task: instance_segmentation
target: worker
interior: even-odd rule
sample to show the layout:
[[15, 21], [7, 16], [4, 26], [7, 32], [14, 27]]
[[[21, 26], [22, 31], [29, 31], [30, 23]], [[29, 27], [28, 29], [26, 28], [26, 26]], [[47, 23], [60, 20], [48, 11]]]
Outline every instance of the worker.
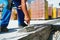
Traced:
[[12, 9], [10, 4], [10, 7], [7, 6], [9, 6], [8, 3], [9, 5], [8, 0], [0, 0], [0, 6], [3, 5], [2, 8], [2, 10], [0, 16], [1, 14], [0, 23], [0, 28], [1, 32], [7, 32], [8, 31], [7, 26], [8, 26], [11, 14], [11, 9]]
[[[19, 28], [20, 26], [24, 27], [28, 25], [27, 24], [29, 24], [30, 20], [30, 18], [26, 8], [26, 0], [11, 0], [13, 1], [10, 0], [0, 0], [0, 4], [4, 4], [2, 12], [2, 16], [0, 24], [1, 28], [0, 26], [1, 30], [1, 32], [7, 32], [8, 31], [7, 26], [8, 26], [11, 14], [12, 7], [11, 3], [12, 5], [12, 2], [14, 2], [14, 4], [17, 8], [18, 20], [18, 24]], [[25, 25], [24, 20], [28, 23], [26, 24]]]
[[27, 13], [26, 2], [28, 0], [13, 0], [14, 5], [17, 7], [18, 19], [18, 25], [21, 26], [21, 25], [24, 26], [28, 26], [24, 23], [24, 19], [25, 17], [25, 21], [28, 23], [30, 20], [28, 12]]

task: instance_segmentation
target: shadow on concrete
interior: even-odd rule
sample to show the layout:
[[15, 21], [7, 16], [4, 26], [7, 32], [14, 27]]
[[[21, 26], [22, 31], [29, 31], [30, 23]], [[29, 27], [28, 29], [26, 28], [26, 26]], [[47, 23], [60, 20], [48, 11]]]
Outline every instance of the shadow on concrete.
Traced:
[[[57, 31], [60, 31], [60, 25], [52, 25], [52, 29], [53, 29], [51, 32], [49, 37], [48, 40], [54, 40], [54, 38], [55, 37], [55, 39], [56, 40], [57, 40], [58, 36], [59, 33], [55, 34]], [[52, 36], [54, 35], [58, 35], [56, 37], [55, 36]]]
[[10, 33], [13, 32], [18, 31], [16, 30], [20, 28], [12, 28], [7, 30], [10, 30], [7, 32], [0, 32], [0, 34]]
[[49, 38], [47, 39], [49, 40], [53, 40], [53, 36], [56, 31], [52, 31], [50, 34]]

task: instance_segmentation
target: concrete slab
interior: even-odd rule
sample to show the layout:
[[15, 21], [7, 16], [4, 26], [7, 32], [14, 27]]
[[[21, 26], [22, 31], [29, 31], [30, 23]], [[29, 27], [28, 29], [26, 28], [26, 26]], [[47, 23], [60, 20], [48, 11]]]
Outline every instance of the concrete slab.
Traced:
[[[0, 40], [16, 40], [25, 36], [29, 35], [31, 33], [29, 32], [30, 33], [24, 32], [22, 32], [18, 33], [19, 29], [18, 25], [18, 21], [16, 19], [15, 21], [11, 20], [10, 21], [10, 22], [8, 26], [9, 32], [5, 33], [0, 33]], [[55, 21], [60, 20], [60, 19], [56, 19], [54, 20], [39, 20], [35, 21], [37, 20], [33, 21], [30, 21], [30, 24], [43, 24], [48, 23], [52, 21]]]

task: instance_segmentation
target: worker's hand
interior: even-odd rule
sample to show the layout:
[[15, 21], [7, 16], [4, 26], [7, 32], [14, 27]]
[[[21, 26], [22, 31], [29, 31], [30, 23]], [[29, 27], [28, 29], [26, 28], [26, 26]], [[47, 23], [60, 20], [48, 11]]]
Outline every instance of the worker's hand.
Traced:
[[21, 9], [21, 5], [20, 6], [19, 4], [18, 9]]
[[25, 18], [26, 23], [27, 21], [27, 24], [30, 24], [30, 17], [26, 15]]

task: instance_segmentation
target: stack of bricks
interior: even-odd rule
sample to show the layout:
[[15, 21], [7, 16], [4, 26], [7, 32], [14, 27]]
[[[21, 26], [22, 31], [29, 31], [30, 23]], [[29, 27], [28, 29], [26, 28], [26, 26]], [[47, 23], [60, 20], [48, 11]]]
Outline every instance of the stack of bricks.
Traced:
[[57, 8], [57, 17], [60, 18], [60, 8]]
[[48, 19], [48, 2], [45, 0], [33, 0], [35, 1], [31, 2], [31, 6], [30, 4], [31, 8], [31, 19]]
[[52, 17], [52, 7], [48, 7], [48, 15]]

